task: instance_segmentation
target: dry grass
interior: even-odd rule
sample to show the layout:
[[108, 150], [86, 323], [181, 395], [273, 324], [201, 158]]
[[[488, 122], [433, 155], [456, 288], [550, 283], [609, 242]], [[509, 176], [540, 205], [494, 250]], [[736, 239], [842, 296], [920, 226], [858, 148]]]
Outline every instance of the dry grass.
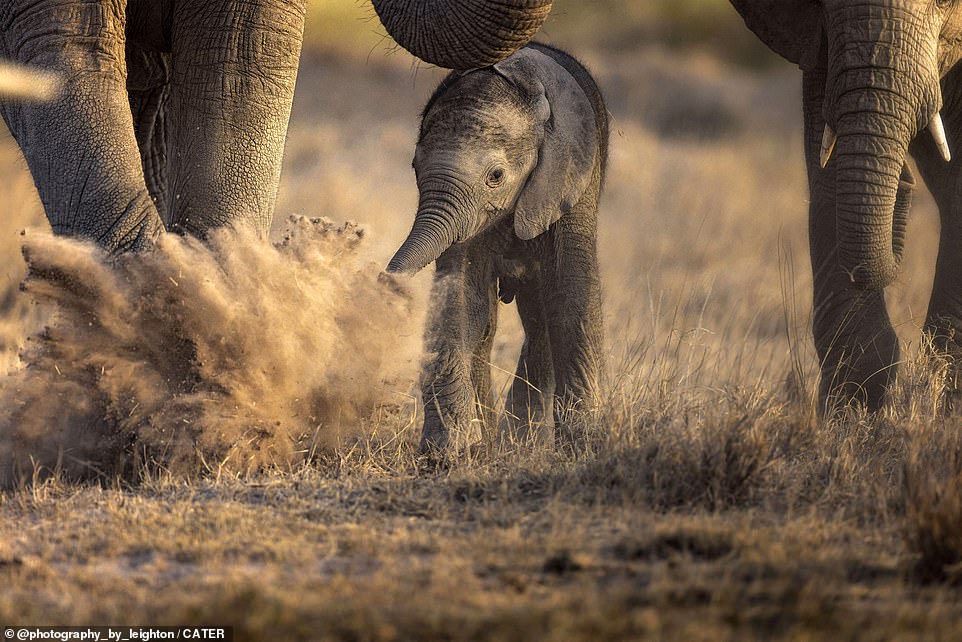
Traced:
[[[601, 412], [583, 419], [590, 430], [584, 449], [572, 454], [502, 435], [461, 460], [438, 466], [416, 456], [416, 407], [387, 408], [373, 417], [366, 437], [299, 464], [241, 477], [217, 468], [177, 477], [144, 467], [136, 484], [110, 477], [90, 484], [42, 478], [0, 496], [0, 622], [111, 624], [213, 623], [234, 625], [241, 639], [877, 639], [952, 639], [962, 636], [958, 583], [962, 575], [962, 446], [959, 416], [943, 409], [944, 368], [916, 354], [936, 244], [936, 218], [927, 198], [916, 199], [902, 279], [889, 291], [890, 309], [909, 354], [891, 406], [875, 417], [853, 415], [826, 426], [814, 418], [815, 359], [808, 330], [810, 302], [797, 72], [786, 67], [755, 73], [717, 61], [704, 46], [682, 54], [658, 44], [652, 47], [578, 47], [609, 97], [614, 126], [609, 186], [602, 205], [601, 242], [611, 366], [610, 396]], [[413, 68], [401, 53], [388, 58], [357, 50], [308, 54], [302, 65], [278, 214], [333, 214], [367, 223], [369, 244], [386, 261], [408, 229], [417, 198], [410, 166], [417, 112], [440, 72]], [[0, 220], [36, 215], [28, 180], [9, 145], [0, 148]], [[520, 330], [512, 309], [504, 307], [494, 366], [511, 372]], [[17, 257], [17, 222], [0, 232], [0, 249]], [[19, 341], [20, 312], [8, 312], [10, 346]], [[547, 34], [561, 44], [585, 42], [559, 28]], [[11, 285], [23, 274], [19, 260], [4, 262]], [[582, 10], [558, 2], [556, 19]], [[14, 295], [10, 310], [29, 309]]]

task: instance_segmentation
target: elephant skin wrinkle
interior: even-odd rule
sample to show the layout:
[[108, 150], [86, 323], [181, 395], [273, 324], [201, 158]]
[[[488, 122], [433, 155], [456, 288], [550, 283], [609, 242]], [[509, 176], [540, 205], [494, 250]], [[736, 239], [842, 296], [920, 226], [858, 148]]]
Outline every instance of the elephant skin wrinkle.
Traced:
[[[28, 233], [23, 249], [30, 270], [23, 289], [49, 311], [44, 328], [29, 339], [21, 364], [0, 381], [0, 486], [9, 486], [38, 467], [45, 473], [58, 468], [69, 478], [121, 473], [134, 476], [154, 464], [177, 475], [194, 475], [205, 470], [246, 473], [271, 465], [288, 467], [362, 433], [372, 412], [396, 407], [407, 398], [417, 371], [426, 292], [381, 273], [369, 234], [353, 225], [336, 226], [324, 219], [293, 217], [282, 239], [273, 245], [247, 229], [224, 228], [204, 241], [165, 234], [152, 252], [109, 259], [94, 244], [38, 233]], [[397, 327], [414, 329], [399, 338]]]

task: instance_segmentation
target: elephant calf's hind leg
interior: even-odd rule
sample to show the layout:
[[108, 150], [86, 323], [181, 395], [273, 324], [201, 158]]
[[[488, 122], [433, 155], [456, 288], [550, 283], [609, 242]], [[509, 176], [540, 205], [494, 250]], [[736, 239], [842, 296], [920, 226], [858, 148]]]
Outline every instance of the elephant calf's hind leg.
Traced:
[[550, 432], [553, 427], [553, 416], [552, 401], [554, 393], [554, 375], [550, 343], [540, 285], [532, 282], [526, 282], [519, 285], [516, 301], [525, 336], [514, 380], [509, 391], [506, 408], [510, 430], [517, 431], [519, 437], [534, 438], [542, 432]]

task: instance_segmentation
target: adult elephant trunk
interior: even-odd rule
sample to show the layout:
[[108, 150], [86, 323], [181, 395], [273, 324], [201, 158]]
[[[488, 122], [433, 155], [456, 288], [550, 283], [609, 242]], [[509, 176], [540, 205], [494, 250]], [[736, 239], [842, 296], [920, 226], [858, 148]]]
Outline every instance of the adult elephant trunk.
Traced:
[[[905, 166], [908, 146], [918, 133], [935, 121], [941, 102], [937, 45], [926, 25], [920, 7], [912, 3], [894, 3], [884, 6], [870, 2], [834, 2], [825, 5], [828, 72], [826, 115], [836, 129], [836, 227], [839, 265], [857, 288], [880, 290], [896, 279], [902, 256], [906, 215], [913, 181]], [[827, 161], [835, 138], [830, 126], [823, 141], [823, 164]], [[943, 134], [939, 145], [944, 156], [948, 156]]]
[[[840, 131], [837, 147], [836, 218], [839, 264], [855, 285], [865, 289], [882, 289], [894, 281], [897, 276], [902, 257], [906, 216], [911, 190], [911, 175], [905, 171], [906, 180], [902, 181], [908, 137], [902, 134], [895, 139], [866, 131]], [[869, 123], [869, 127], [878, 132], [893, 132], [892, 123]]]
[[551, 10], [552, 0], [371, 0], [375, 10], [390, 35], [406, 50], [425, 61], [446, 68], [462, 70], [484, 67], [495, 64], [529, 42], [541, 27]]

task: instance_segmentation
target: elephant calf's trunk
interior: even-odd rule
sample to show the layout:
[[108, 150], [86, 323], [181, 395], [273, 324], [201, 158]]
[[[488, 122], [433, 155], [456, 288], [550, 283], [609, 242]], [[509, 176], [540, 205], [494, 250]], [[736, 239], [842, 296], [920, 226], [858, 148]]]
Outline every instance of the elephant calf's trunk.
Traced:
[[387, 272], [414, 274], [436, 259], [456, 241], [456, 232], [453, 227], [446, 219], [432, 213], [419, 212], [417, 216], [413, 227], [407, 238], [391, 260], [387, 268]]

